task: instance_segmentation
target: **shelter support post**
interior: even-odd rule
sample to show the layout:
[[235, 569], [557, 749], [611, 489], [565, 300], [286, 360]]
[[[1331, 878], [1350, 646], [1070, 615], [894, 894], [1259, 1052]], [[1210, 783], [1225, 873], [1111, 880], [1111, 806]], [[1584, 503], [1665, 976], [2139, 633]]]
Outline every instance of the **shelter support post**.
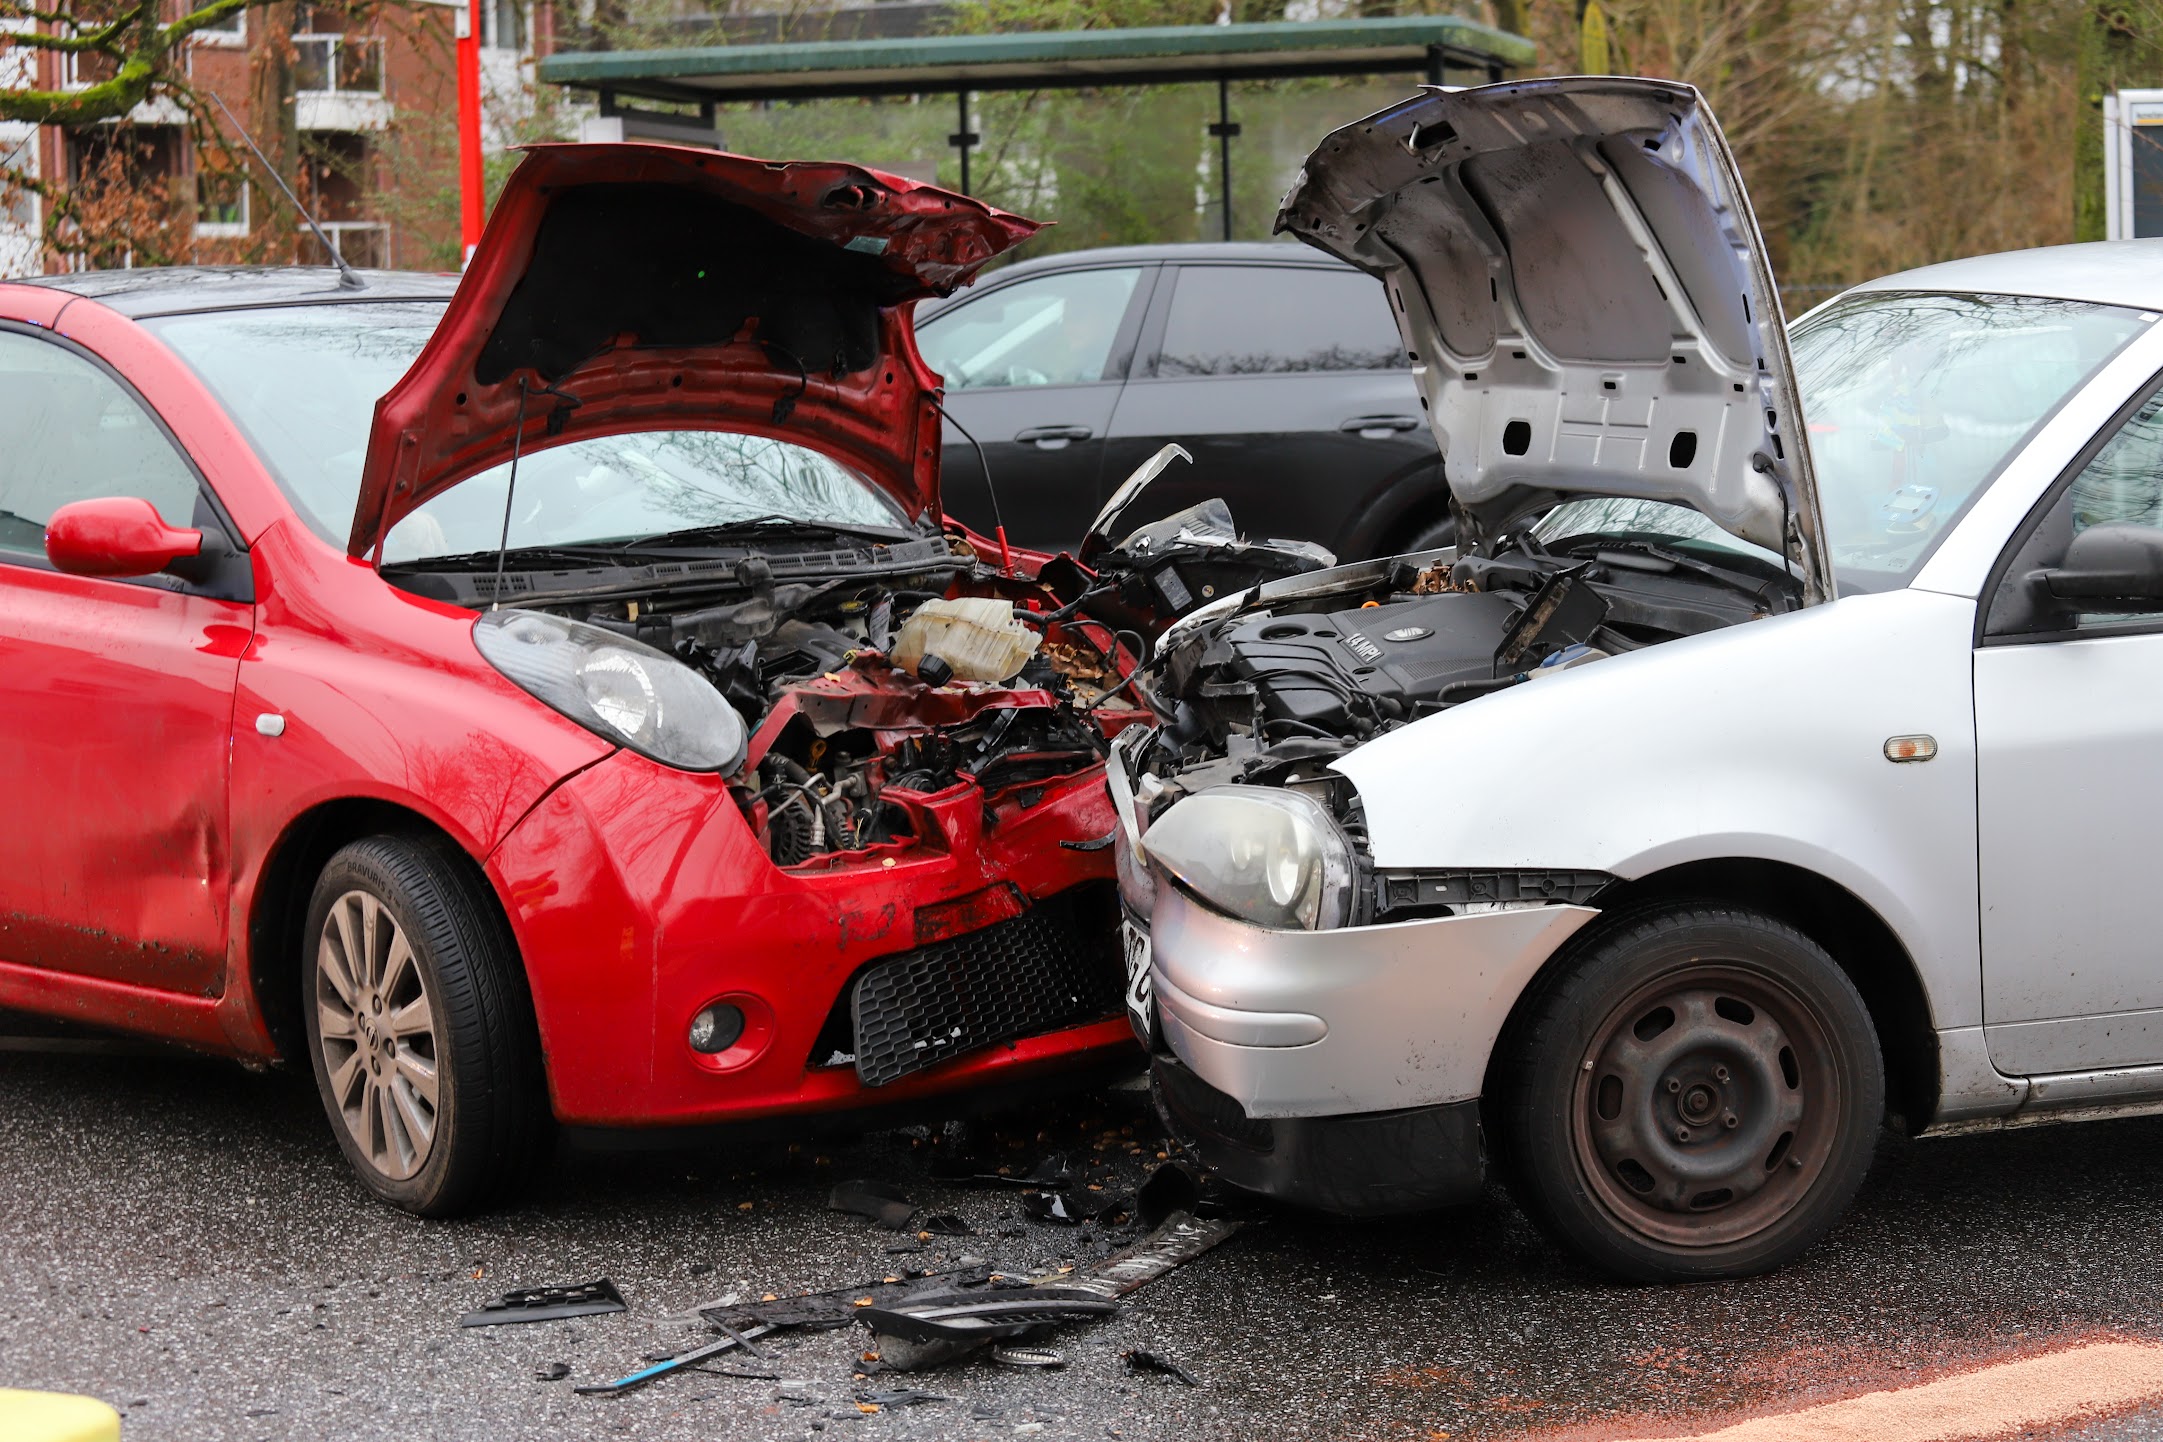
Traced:
[[1223, 240], [1230, 241], [1233, 235], [1232, 183], [1230, 166], [1231, 140], [1241, 133], [1241, 127], [1229, 118], [1229, 79], [1219, 76], [1217, 84], [1219, 95], [1219, 120], [1208, 127], [1208, 134], [1219, 139], [1220, 149], [1219, 165]]
[[959, 126], [957, 132], [949, 137], [949, 144], [958, 150], [959, 158], [959, 193], [972, 196], [971, 179], [971, 150], [981, 141], [981, 136], [970, 128], [969, 91], [963, 90], [957, 92]]

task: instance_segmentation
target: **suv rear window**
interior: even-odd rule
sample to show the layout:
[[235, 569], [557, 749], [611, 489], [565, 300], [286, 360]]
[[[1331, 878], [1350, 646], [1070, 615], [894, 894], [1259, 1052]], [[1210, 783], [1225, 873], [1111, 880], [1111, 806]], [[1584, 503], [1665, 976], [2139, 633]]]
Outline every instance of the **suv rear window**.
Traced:
[[1398, 369], [1407, 364], [1382, 283], [1357, 271], [1291, 266], [1190, 266], [1180, 269], [1156, 369], [1158, 377], [1177, 377]]

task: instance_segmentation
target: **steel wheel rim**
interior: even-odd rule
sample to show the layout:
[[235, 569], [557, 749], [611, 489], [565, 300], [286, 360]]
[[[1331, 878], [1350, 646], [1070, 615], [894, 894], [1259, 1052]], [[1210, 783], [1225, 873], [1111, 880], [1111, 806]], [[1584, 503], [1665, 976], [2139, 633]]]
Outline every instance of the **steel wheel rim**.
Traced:
[[1683, 967], [1642, 986], [1609, 1012], [1594, 1032], [1578, 1064], [1570, 1114], [1574, 1158], [1592, 1196], [1622, 1227], [1669, 1247], [1698, 1248], [1728, 1245], [1760, 1234], [1794, 1212], [1823, 1172], [1836, 1138], [1847, 1086], [1824, 1021], [1784, 982], [1741, 964], [1708, 963]]
[[316, 949], [315, 989], [318, 1047], [334, 1110], [371, 1168], [390, 1180], [404, 1181], [420, 1171], [430, 1156], [439, 1118], [439, 1044], [432, 994], [409, 940], [383, 902], [366, 891], [352, 890], [339, 897], [329, 910]]

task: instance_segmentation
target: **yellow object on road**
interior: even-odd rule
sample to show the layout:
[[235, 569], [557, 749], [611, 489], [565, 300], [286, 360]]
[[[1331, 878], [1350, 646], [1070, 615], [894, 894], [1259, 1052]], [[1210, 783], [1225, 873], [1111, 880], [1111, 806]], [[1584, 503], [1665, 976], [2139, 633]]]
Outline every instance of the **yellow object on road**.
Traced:
[[119, 1442], [121, 1431], [120, 1415], [108, 1404], [84, 1396], [0, 1388], [0, 1436], [11, 1442]]

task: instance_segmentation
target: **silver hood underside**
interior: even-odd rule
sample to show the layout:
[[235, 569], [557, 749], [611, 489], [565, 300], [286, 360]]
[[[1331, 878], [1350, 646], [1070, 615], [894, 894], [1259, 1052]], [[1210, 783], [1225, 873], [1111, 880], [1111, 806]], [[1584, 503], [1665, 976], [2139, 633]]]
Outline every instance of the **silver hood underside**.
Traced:
[[1379, 276], [1389, 288], [1454, 494], [1479, 540], [1566, 495], [1603, 495], [1671, 501], [1695, 508], [1734, 535], [1791, 557], [1811, 602], [1832, 596], [1831, 574], [1782, 315], [1760, 233], [1726, 142], [1699, 93], [1682, 83], [1600, 77], [1533, 81], [1450, 91], [1436, 89], [1330, 134], [1313, 153], [1285, 199], [1276, 227]]

